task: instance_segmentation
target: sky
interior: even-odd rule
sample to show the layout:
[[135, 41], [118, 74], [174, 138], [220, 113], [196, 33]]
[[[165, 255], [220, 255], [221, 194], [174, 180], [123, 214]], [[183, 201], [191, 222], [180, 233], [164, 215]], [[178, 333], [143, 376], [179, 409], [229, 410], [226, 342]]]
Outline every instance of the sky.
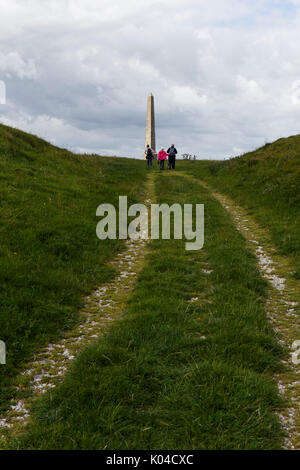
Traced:
[[180, 154], [191, 153], [199, 158], [222, 159], [238, 155], [280, 138], [300, 133], [300, 0], [32, 0], [0, 0], [0, 122], [38, 135], [56, 145], [80, 153], [93, 153], [141, 158], [145, 143], [147, 94], [153, 93], [155, 101], [157, 147], [167, 147], [174, 142]]

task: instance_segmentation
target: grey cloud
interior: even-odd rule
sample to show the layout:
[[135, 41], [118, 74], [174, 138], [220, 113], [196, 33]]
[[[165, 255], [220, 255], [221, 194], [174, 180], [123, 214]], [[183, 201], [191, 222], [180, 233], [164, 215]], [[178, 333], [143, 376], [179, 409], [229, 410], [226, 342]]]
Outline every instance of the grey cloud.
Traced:
[[153, 92], [155, 99], [158, 145], [167, 145], [174, 140], [182, 153], [187, 152], [213, 158], [224, 158], [258, 146], [269, 140], [298, 132], [300, 93], [300, 62], [297, 45], [300, 38], [300, 2], [272, 2], [268, 0], [213, 0], [209, 2], [202, 0], [123, 1], [93, 0], [27, 1], [1, 0], [0, 7], [0, 79], [6, 82], [8, 103], [0, 107], [0, 120], [38, 134], [59, 145], [73, 150], [140, 157], [143, 151], [147, 93]]

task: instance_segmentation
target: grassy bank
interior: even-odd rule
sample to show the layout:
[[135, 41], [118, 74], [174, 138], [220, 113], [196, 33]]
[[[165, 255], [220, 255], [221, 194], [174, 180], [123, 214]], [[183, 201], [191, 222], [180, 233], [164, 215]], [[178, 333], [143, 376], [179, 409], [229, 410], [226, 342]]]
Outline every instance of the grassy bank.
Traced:
[[185, 163], [185, 168], [200, 179], [204, 180], [219, 192], [223, 192], [234, 198], [237, 202], [248, 209], [250, 214], [263, 226], [269, 229], [272, 238], [280, 253], [291, 257], [295, 265], [295, 276], [300, 280], [300, 135], [281, 139], [271, 144], [267, 144], [255, 151], [227, 161], [217, 162], [193, 162]]
[[265, 295], [265, 284], [258, 272], [255, 258], [248, 250], [242, 237], [232, 224], [228, 215], [206, 190], [185, 178], [165, 174], [157, 176], [156, 190], [159, 202], [205, 203], [205, 246], [203, 251], [187, 252], [182, 241], [151, 241], [147, 263], [139, 277], [135, 291], [122, 320], [114, 325], [101, 341], [84, 351], [75, 362], [63, 384], [36, 403], [33, 423], [26, 434], [10, 444], [10, 448], [47, 449], [272, 449], [280, 447], [282, 438], [279, 424], [274, 412], [281, 404], [271, 375], [279, 369], [280, 351], [266, 317], [262, 301]]
[[57, 338], [63, 330], [72, 326], [77, 319], [77, 312], [84, 296], [113, 275], [113, 271], [106, 266], [106, 262], [124, 245], [118, 241], [108, 241], [102, 244], [96, 237], [96, 208], [100, 203], [109, 202], [117, 205], [119, 194], [126, 194], [132, 202], [139, 202], [146, 173], [141, 163], [133, 160], [75, 155], [65, 150], [61, 150], [34, 136], [0, 125], [0, 328], [0, 339], [5, 341], [7, 349], [7, 366], [0, 366], [0, 408], [5, 409], [10, 392], [10, 380], [38, 348]]

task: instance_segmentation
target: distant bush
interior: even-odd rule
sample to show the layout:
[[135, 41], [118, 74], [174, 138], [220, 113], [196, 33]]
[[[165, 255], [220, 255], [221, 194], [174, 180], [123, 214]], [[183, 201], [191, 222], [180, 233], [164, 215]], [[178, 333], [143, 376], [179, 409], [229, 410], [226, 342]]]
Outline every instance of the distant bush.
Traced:
[[187, 160], [192, 161], [190, 160], [194, 161], [197, 160], [197, 156], [196, 155], [188, 154], [182, 154], [183, 160]]

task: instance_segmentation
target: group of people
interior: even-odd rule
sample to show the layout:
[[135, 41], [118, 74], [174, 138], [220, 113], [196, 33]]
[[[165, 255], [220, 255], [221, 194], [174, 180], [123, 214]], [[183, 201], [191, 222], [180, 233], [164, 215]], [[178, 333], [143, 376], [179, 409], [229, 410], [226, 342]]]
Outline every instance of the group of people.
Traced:
[[[172, 144], [167, 151], [167, 153], [162, 147], [157, 156], [159, 165], [160, 165], [160, 170], [164, 170], [164, 167], [165, 161], [168, 157], [168, 168], [171, 169], [175, 169], [175, 163], [176, 159], [177, 151], [174, 144]], [[148, 167], [152, 166], [153, 158], [154, 157], [153, 152], [150, 146], [148, 145], [147, 145], [145, 150], [145, 154], [147, 161], [147, 165]]]

